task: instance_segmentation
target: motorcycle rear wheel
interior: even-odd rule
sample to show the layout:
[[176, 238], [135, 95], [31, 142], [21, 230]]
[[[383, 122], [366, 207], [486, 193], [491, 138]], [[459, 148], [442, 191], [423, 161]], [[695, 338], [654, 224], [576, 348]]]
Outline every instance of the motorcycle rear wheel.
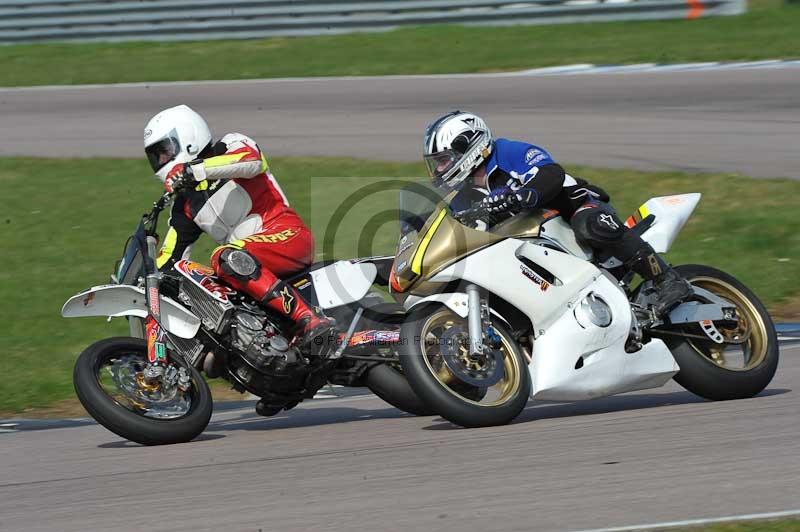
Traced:
[[[692, 284], [700, 287], [728, 300], [736, 306], [739, 322], [736, 328], [728, 330], [720, 329], [723, 336], [738, 343], [732, 344], [717, 344], [711, 340], [685, 339], [676, 338], [668, 340], [668, 345], [680, 369], [673, 379], [689, 391], [709, 400], [728, 400], [752, 397], [761, 392], [771, 381], [776, 371], [779, 359], [779, 346], [774, 325], [766, 309], [753, 292], [732, 276], [712, 267], [701, 265], [681, 265], [675, 267], [676, 271]], [[686, 331], [696, 334], [703, 334], [695, 324], [694, 329]]]
[[[388, 363], [377, 365], [368, 370], [364, 377], [364, 384], [378, 397], [393, 407], [415, 416], [431, 416], [437, 414], [434, 410], [424, 403], [412, 389], [399, 365]], [[377, 303], [369, 306], [366, 313], [367, 317], [362, 319], [365, 329], [383, 329], [386, 325], [397, 326], [403, 322], [405, 317], [405, 311], [403, 307], [395, 303]]]
[[[177, 368], [182, 367], [189, 375], [192, 387], [186, 392], [176, 393], [168, 397], [159, 397], [154, 394], [158, 389], [141, 382], [139, 370], [145, 366], [147, 361], [147, 348], [145, 340], [129, 337], [115, 337], [96, 342], [83, 351], [76, 361], [73, 374], [73, 383], [80, 402], [91, 416], [99, 423], [112, 432], [128, 440], [145, 445], [161, 445], [188, 442], [203, 432], [209, 423], [213, 408], [212, 396], [207, 384], [198, 371], [183, 361], [170, 358], [169, 363]], [[118, 388], [115, 394], [111, 385]]]
[[421, 400], [411, 387], [401, 369], [389, 364], [380, 364], [371, 369], [366, 373], [364, 382], [371, 392], [390, 405], [398, 409], [415, 416], [431, 416], [437, 413]]

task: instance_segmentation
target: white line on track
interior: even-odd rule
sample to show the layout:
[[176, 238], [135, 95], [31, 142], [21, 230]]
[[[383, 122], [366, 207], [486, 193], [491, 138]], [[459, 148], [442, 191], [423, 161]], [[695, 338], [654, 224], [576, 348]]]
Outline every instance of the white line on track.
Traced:
[[483, 73], [463, 73], [419, 75], [351, 76], [293, 77], [233, 80], [211, 80], [101, 84], [67, 85], [51, 85], [20, 87], [0, 87], [0, 93], [27, 91], [50, 91], [83, 90], [115, 88], [148, 88], [194, 86], [209, 86], [229, 84], [245, 85], [252, 84], [299, 82], [324, 82], [386, 80], [410, 80], [467, 79], [548, 76], [583, 74], [616, 74], [674, 72], [684, 71], [689, 72], [711, 71], [716, 70], [800, 68], [800, 60], [773, 60], [721, 63], [723, 62], [707, 62], [676, 64], [663, 64], [648, 63], [629, 65], [607, 65], [579, 64], [529, 69], [518, 71]]
[[605, 528], [583, 530], [578, 532], [625, 532], [630, 531], [662, 529], [680, 527], [703, 525], [708, 524], [730, 522], [773, 519], [796, 516], [800, 515], [800, 509], [786, 511], [751, 514], [701, 519], [696, 519], [657, 523]]

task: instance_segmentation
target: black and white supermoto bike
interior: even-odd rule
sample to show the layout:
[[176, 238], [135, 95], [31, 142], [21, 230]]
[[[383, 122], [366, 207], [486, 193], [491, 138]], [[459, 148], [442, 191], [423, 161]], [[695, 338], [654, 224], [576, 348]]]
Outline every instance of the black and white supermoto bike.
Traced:
[[[675, 268], [693, 287], [694, 295], [662, 317], [653, 312], [656, 295], [651, 280], [635, 284], [633, 275], [616, 258], [598, 256], [577, 242], [569, 224], [555, 211], [542, 210], [519, 214], [482, 232], [472, 227], [486, 213], [477, 208], [455, 213], [431, 191], [417, 185], [401, 192], [401, 235], [389, 281], [394, 295], [409, 313], [402, 327], [399, 350], [402, 368], [413, 389], [439, 415], [461, 426], [476, 427], [508, 423], [521, 412], [529, 398], [558, 401], [582, 400], [661, 386], [673, 378], [690, 392], [715, 401], [750, 397], [762, 391], [772, 379], [778, 363], [778, 344], [773, 322], [757, 296], [734, 277], [707, 265], [680, 265]], [[700, 200], [700, 193], [651, 198], [625, 223], [661, 253], [666, 252]]]
[[93, 418], [108, 429], [126, 439], [147, 445], [187, 442], [204, 431], [212, 414], [212, 395], [200, 372], [228, 380], [236, 390], [262, 397], [260, 415], [272, 415], [291, 408], [329, 383], [366, 387], [397, 408], [419, 416], [433, 413], [415, 394], [400, 370], [396, 350], [404, 309], [369, 291], [374, 283], [386, 284], [391, 257], [322, 262], [287, 280], [311, 303], [320, 307], [337, 322], [337, 337], [325, 357], [311, 354], [290, 343], [292, 323], [217, 280], [212, 269], [185, 259], [176, 263], [173, 273], [159, 273], [155, 265], [158, 217], [173, 197], [168, 192], [143, 216], [134, 234], [128, 240], [110, 285], [95, 286], [67, 300], [61, 312], [64, 317], [104, 316], [128, 318], [132, 336], [110, 338], [94, 343], [79, 356], [74, 369], [74, 384], [79, 400]]

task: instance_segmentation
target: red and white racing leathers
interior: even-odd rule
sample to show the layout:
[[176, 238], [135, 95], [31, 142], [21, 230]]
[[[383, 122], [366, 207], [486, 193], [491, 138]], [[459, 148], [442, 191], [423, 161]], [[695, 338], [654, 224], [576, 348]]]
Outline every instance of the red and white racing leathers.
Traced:
[[[265, 156], [253, 140], [239, 133], [231, 133], [223, 137], [214, 147], [215, 155], [190, 164], [198, 184], [194, 190], [183, 190], [176, 196], [169, 223], [170, 227], [157, 260], [158, 269], [170, 268], [177, 259], [188, 258], [192, 245], [204, 231], [222, 245], [213, 252], [211, 260], [216, 274], [234, 288], [242, 291], [299, 321], [314, 314], [294, 290], [280, 282], [280, 278], [288, 276], [310, 266], [314, 256], [314, 239], [311, 232], [293, 209], [270, 170]], [[261, 271], [258, 277], [245, 279], [228, 273], [220, 266], [220, 255], [227, 250], [245, 250], [260, 263]], [[182, 167], [172, 171], [183, 171]]]

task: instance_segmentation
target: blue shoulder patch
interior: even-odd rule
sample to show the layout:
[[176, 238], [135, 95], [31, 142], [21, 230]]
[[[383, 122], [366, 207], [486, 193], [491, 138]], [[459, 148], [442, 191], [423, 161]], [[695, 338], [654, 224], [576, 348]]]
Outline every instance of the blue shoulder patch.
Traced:
[[547, 151], [537, 146], [527, 143], [498, 138], [495, 142], [495, 148], [487, 164], [487, 170], [489, 174], [497, 168], [513, 176], [516, 175], [520, 176], [530, 174], [533, 167], [538, 167], [550, 164], [554, 164], [555, 162]]

